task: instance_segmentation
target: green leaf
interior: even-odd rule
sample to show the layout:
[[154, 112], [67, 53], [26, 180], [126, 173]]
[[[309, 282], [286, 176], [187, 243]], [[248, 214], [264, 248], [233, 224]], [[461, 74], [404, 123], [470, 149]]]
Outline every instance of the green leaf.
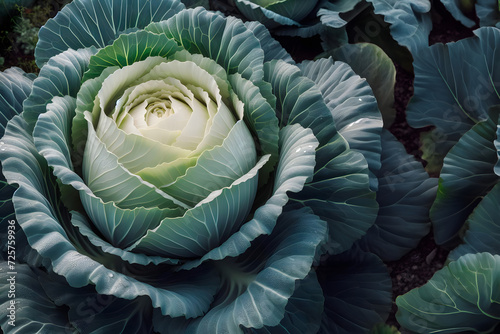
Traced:
[[39, 32], [39, 39], [35, 51], [36, 64], [41, 68], [50, 58], [69, 49], [76, 50], [93, 46], [97, 48], [102, 48], [111, 43], [121, 34], [134, 29], [141, 29], [153, 22], [165, 20], [186, 7], [178, 0], [164, 1], [150, 1], [134, 0], [130, 1], [120, 0], [75, 0], [62, 9], [55, 18], [49, 19]]
[[1, 318], [0, 325], [4, 332], [13, 334], [22, 333], [26, 333], [41, 334], [50, 332], [55, 333], [77, 333], [74, 327], [70, 324], [67, 313], [67, 309], [57, 306], [45, 293], [39, 281], [38, 277], [40, 273], [38, 270], [33, 271], [28, 265], [15, 263], [15, 272], [9, 268], [6, 261], [0, 261], [0, 279], [3, 283], [0, 286], [0, 314]]
[[169, 38], [176, 40], [178, 44], [191, 53], [199, 53], [214, 60], [230, 74], [239, 73], [245, 78], [254, 81], [262, 80], [263, 72], [262, 64], [264, 57], [264, 52], [260, 46], [260, 42], [253, 34], [241, 21], [233, 17], [225, 18], [215, 13], [207, 11], [201, 7], [193, 9], [187, 9], [165, 21], [150, 24], [145, 30], [160, 34], [165, 34]]
[[172, 196], [191, 206], [197, 205], [213, 192], [225, 187], [229, 187], [234, 182], [250, 171], [255, 165], [257, 160], [255, 146], [253, 139], [248, 129], [243, 121], [238, 121], [230, 131], [222, 144], [204, 152], [198, 158], [195, 166], [188, 168], [185, 174], [181, 176], [171, 185], [166, 186], [161, 186], [160, 189]]
[[185, 327], [184, 333], [204, 333], [208, 332], [243, 333], [242, 327], [259, 329], [265, 326], [277, 326], [283, 318], [288, 302], [297, 288], [299, 283], [307, 277], [317, 253], [319, 245], [323, 242], [326, 234], [326, 224], [311, 213], [307, 208], [295, 211], [291, 211], [281, 215], [275, 228], [270, 236], [256, 240], [255, 246], [236, 258], [229, 258], [215, 264], [219, 270], [223, 280], [223, 284], [209, 312], [202, 317], [191, 321], [186, 325], [182, 319], [154, 318], [155, 329], [167, 333]]
[[[251, 219], [242, 225], [238, 232], [234, 233], [219, 247], [213, 249], [198, 260], [190, 261], [183, 265], [182, 269], [191, 269], [208, 260], [221, 260], [227, 257], [234, 257], [243, 253], [251, 246], [251, 242], [260, 236], [267, 235], [272, 232], [278, 218], [289, 199], [289, 192], [299, 192], [303, 189], [304, 183], [312, 178], [315, 162], [315, 150], [318, 144], [317, 140], [310, 129], [305, 129], [298, 125], [291, 125], [280, 130], [280, 159], [276, 168], [276, 174], [271, 196], [255, 210]], [[262, 201], [264, 199], [258, 198], [256, 200]]]
[[138, 61], [144, 60], [148, 57], [155, 56], [167, 57], [181, 50], [175, 41], [168, 38], [164, 35], [159, 35], [143, 30], [131, 33], [120, 35], [112, 44], [101, 49], [98, 53], [91, 57], [88, 70], [83, 77], [83, 81], [99, 76], [105, 68], [115, 66], [123, 67]]
[[88, 137], [83, 158], [83, 164], [82, 166], [84, 183], [91, 189], [95, 196], [100, 198], [105, 202], [114, 202], [118, 206], [125, 209], [131, 209], [142, 206], [149, 208], [155, 207], [175, 209], [179, 207], [187, 209], [187, 205], [160, 190], [153, 185], [128, 171], [118, 162], [118, 158], [108, 151], [98, 137], [93, 127], [90, 113], [86, 112], [86, 119], [88, 123]]
[[328, 251], [334, 255], [348, 250], [354, 242], [361, 238], [374, 223], [378, 213], [378, 205], [375, 199], [375, 192], [370, 190], [368, 165], [362, 154], [349, 149], [347, 143], [343, 137], [337, 134], [328, 143], [317, 150], [315, 171], [313, 180], [305, 185], [304, 189], [299, 193], [293, 196], [293, 206], [307, 206], [313, 209], [314, 213], [327, 222], [329, 226], [330, 239]]
[[396, 70], [392, 61], [382, 49], [375, 44], [367, 43], [358, 43], [354, 44], [346, 44], [333, 50], [327, 52], [337, 61], [341, 61], [347, 63], [360, 77], [365, 78], [372, 89], [384, 122], [384, 128], [389, 128], [393, 122], [396, 116], [396, 112], [394, 108], [394, 89], [396, 77]]
[[404, 295], [397, 298], [396, 302], [398, 307], [397, 320], [404, 327], [415, 332], [436, 333], [458, 333], [463, 332], [486, 333], [494, 333], [500, 322], [500, 301], [499, 296], [500, 276], [500, 256], [487, 253], [466, 254], [456, 261], [450, 262], [447, 266], [435, 273], [431, 280], [423, 286], [412, 290]]
[[330, 258], [318, 268], [318, 278], [325, 294], [325, 308], [319, 334], [339, 333], [337, 334], [367, 333], [376, 323], [385, 322], [391, 309], [392, 301], [392, 283], [386, 267], [376, 255], [359, 251], [350, 251]]
[[[430, 47], [425, 47], [413, 53], [415, 77], [414, 86], [414, 94], [407, 108], [408, 122], [412, 127], [419, 128], [431, 125], [436, 127], [435, 132], [437, 150], [446, 154], [459, 138], [475, 124], [487, 119], [490, 107], [500, 104], [500, 68], [495, 65], [495, 61], [500, 58], [500, 29], [486, 27], [478, 29], [474, 32], [476, 36], [445, 45], [441, 44], [436, 44]], [[436, 149], [430, 145], [431, 153]]]
[[150, 228], [156, 227], [162, 219], [168, 216], [181, 214], [181, 211], [169, 210], [162, 210], [156, 207], [149, 209], [138, 207], [129, 210], [121, 209], [111, 202], [104, 203], [101, 199], [96, 197], [84, 183], [82, 179], [73, 172], [69, 146], [72, 119], [75, 113], [75, 99], [68, 96], [64, 98], [56, 97], [47, 107], [48, 111], [40, 116], [33, 134], [36, 147], [41, 155], [45, 157], [49, 166], [54, 167], [54, 174], [63, 184], [68, 185], [79, 191], [82, 202], [94, 224], [108, 241], [117, 246], [125, 247], [134, 242]]
[[323, 314], [323, 310], [324, 298], [323, 291], [318, 281], [315, 271], [312, 269], [308, 276], [296, 283], [296, 288], [293, 294], [288, 300], [284, 317], [277, 326], [269, 327], [263, 327], [262, 329], [252, 330], [252, 333], [265, 334], [287, 334], [291, 333], [310, 334], [315, 334], [318, 332]]
[[256, 134], [259, 141], [258, 149], [261, 154], [272, 154], [266, 169], [268, 174], [272, 170], [278, 159], [278, 149], [279, 133], [278, 120], [275, 113], [275, 109], [268, 102], [260, 91], [259, 87], [250, 81], [243, 78], [238, 74], [234, 74], [229, 77], [231, 85], [239, 99], [244, 103], [244, 119], [251, 132]]
[[500, 200], [500, 184], [496, 184], [492, 190], [485, 195], [469, 217], [466, 222], [467, 229], [463, 237], [463, 243], [456, 248], [449, 254], [448, 259], [452, 260], [456, 260], [461, 256], [470, 253], [475, 253], [488, 252], [493, 255], [500, 255], [500, 216], [498, 213], [498, 204]]
[[494, 172], [494, 167], [498, 157], [493, 143], [495, 136], [496, 124], [489, 120], [478, 124], [462, 136], [458, 142], [449, 152], [444, 160], [444, 165], [441, 172], [437, 196], [430, 212], [430, 216], [433, 223], [435, 243], [442, 244], [454, 241], [467, 218], [479, 201], [500, 179]]
[[383, 123], [373, 92], [367, 82], [356, 74], [349, 66], [341, 62], [334, 62], [330, 59], [321, 59], [314, 61], [306, 61], [299, 65], [304, 75], [314, 81], [320, 90], [333, 118], [338, 132], [347, 140], [350, 148], [363, 154], [367, 161], [371, 173], [370, 180], [372, 189], [376, 191], [378, 182], [375, 174], [380, 168], [380, 156], [381, 152], [380, 139]]
[[429, 210], [436, 196], [437, 178], [429, 178], [421, 163], [416, 161], [412, 155], [407, 154], [404, 146], [388, 131], [384, 130], [382, 137], [382, 168], [376, 173], [379, 181], [379, 188], [377, 192], [377, 201], [379, 205], [379, 212], [374, 225], [370, 228], [365, 236], [360, 240], [359, 244], [364, 250], [376, 253], [383, 261], [395, 261], [417, 246], [420, 241], [430, 230]]
[[238, 9], [248, 20], [253, 21], [257, 21], [265, 25], [268, 29], [272, 29], [276, 28], [280, 26], [300, 26], [300, 23], [297, 22], [290, 18], [277, 13], [263, 7], [249, 0], [234, 0], [235, 4]]
[[23, 116], [30, 126], [31, 131], [34, 127], [38, 116], [46, 111], [46, 105], [56, 96], [62, 97], [68, 95], [75, 98], [81, 86], [81, 82], [84, 72], [87, 70], [90, 57], [98, 51], [94, 48], [87, 48], [89, 49], [69, 50], [52, 58], [40, 72], [38, 77], [34, 80], [32, 90], [29, 96], [23, 104], [24, 108]]
[[[87, 238], [90, 243], [94, 246], [100, 248], [101, 251], [107, 255], [114, 255], [131, 264], [138, 264], [146, 266], [152, 263], [153, 264], [157, 265], [165, 263], [167, 264], [178, 265], [180, 261], [177, 259], [173, 259], [157, 256], [151, 256], [130, 252], [118, 247], [116, 247], [102, 238], [98, 233], [94, 231], [97, 224], [94, 220], [89, 221], [84, 215], [76, 211], [72, 211], [71, 214], [72, 215], [71, 224], [78, 229], [78, 233]], [[123, 224], [132, 221], [123, 219]], [[131, 225], [137, 225], [134, 220], [134, 224], [128, 224]]]
[[182, 217], [166, 218], [154, 229], [148, 231], [144, 236], [126, 250], [151, 255], [156, 255], [174, 258], [191, 258], [200, 257], [218, 246], [239, 229], [240, 225], [249, 213], [256, 194], [258, 183], [258, 171], [267, 161], [269, 157], [265, 156], [255, 166], [229, 186], [213, 192], [191, 209], [187, 211]]
[[330, 111], [326, 104], [320, 91], [313, 81], [303, 75], [298, 67], [284, 62], [280, 60], [275, 60], [265, 63], [264, 69], [265, 73], [265, 81], [271, 83], [274, 95], [277, 97], [277, 115], [280, 122], [280, 127], [292, 124], [299, 124], [303, 127], [310, 128], [318, 139], [320, 145], [324, 145], [336, 132], [334, 122]]
[[259, 39], [261, 47], [264, 52], [264, 62], [270, 61], [274, 59], [280, 59], [288, 63], [294, 64], [294, 61], [291, 56], [281, 45], [277, 40], [273, 38], [269, 31], [261, 22], [255, 21], [248, 21], [244, 23], [248, 29], [252, 31], [255, 36]]
[[23, 103], [30, 93], [33, 84], [33, 80], [36, 78], [36, 74], [27, 74], [21, 69], [16, 67], [12, 67], [0, 73], [0, 137], [3, 136], [7, 122], [15, 115], [20, 114], [23, 109]]
[[30, 244], [37, 252], [51, 263], [54, 272], [64, 277], [68, 284], [73, 287], [81, 287], [91, 284], [95, 285], [97, 291], [101, 294], [113, 295], [119, 298], [131, 300], [141, 296], [148, 296], [154, 308], [160, 308], [165, 315], [193, 317], [199, 316], [207, 311], [219, 282], [218, 278], [210, 267], [201, 268], [190, 276], [179, 273], [175, 275], [165, 275], [165, 268], [160, 274], [153, 269], [141, 273], [141, 282], [132, 275], [120, 272], [120, 269], [126, 271], [122, 263], [116, 263], [116, 257], [107, 265], [112, 264], [118, 268], [117, 272], [104, 266], [103, 262], [107, 262], [106, 256], [85, 242], [72, 228], [70, 215], [60, 207], [56, 186], [51, 178], [52, 173], [45, 161], [38, 153], [28, 130], [28, 124], [20, 116], [15, 116], [8, 126], [3, 141], [5, 150], [0, 152], [5, 176], [9, 183], [17, 183], [19, 187], [14, 194], [16, 217]]

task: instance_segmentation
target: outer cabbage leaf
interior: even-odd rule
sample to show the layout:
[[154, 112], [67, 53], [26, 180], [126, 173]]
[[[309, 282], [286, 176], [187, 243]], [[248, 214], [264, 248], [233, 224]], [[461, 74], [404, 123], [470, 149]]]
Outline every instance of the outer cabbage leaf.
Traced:
[[272, 37], [268, 29], [264, 25], [259, 22], [255, 21], [249, 21], [245, 23], [246, 27], [252, 31], [253, 31], [254, 35], [259, 39], [261, 46], [265, 53], [264, 61], [266, 62], [275, 59], [280, 59], [286, 62], [293, 64], [294, 62], [290, 54], [283, 48], [279, 42]]
[[500, 106], [495, 107], [497, 108], [499, 116], [499, 120], [497, 124], [496, 139], [494, 140], [494, 144], [497, 151], [497, 155], [498, 159], [496, 165], [495, 163], [494, 171], [496, 175], [500, 176]]
[[500, 256], [487, 253], [480, 253], [476, 254], [466, 254], [437, 272], [425, 285], [412, 290], [404, 295], [397, 298], [398, 312], [396, 316], [400, 324], [404, 327], [415, 332], [436, 333], [458, 333], [462, 332], [487, 333], [493, 333], [500, 323]]
[[184, 10], [170, 19], [147, 26], [146, 30], [156, 33], [163, 33], [169, 38], [173, 39], [186, 50], [192, 53], [198, 53], [214, 60], [226, 70], [228, 74], [240, 73], [245, 78], [254, 81], [262, 80], [264, 52], [260, 46], [260, 42], [245, 26], [241, 21], [233, 17], [224, 18], [216, 13], [205, 11], [202, 7]]
[[[187, 333], [244, 333], [241, 327], [260, 329], [266, 326], [277, 326], [283, 319], [288, 302], [301, 281], [309, 275], [311, 267], [326, 233], [326, 224], [307, 209], [293, 210], [281, 215], [276, 226], [271, 235], [257, 240], [251, 249], [238, 257], [226, 259], [216, 264], [223, 279], [223, 286], [216, 298], [211, 310], [201, 318], [186, 322], [182, 319], [170, 319], [166, 317], [155, 317], [155, 330], [165, 333], [180, 332]], [[314, 303], [312, 298], [317, 298], [318, 290], [314, 288], [315, 293], [306, 297], [315, 308], [305, 312], [306, 317], [310, 313], [321, 312], [321, 305]], [[313, 274], [309, 279], [315, 279]], [[308, 284], [306, 279], [303, 284]]]
[[366, 0], [373, 5], [375, 14], [383, 15], [385, 21], [391, 25], [390, 29], [393, 37], [400, 45], [405, 46], [413, 53], [423, 47], [428, 46], [428, 37], [432, 28], [431, 13], [430, 15], [431, 4], [429, 0], [406, 1], [386, 0]]
[[24, 100], [29, 96], [36, 75], [26, 73], [21, 69], [16, 67], [12, 67], [0, 73], [0, 137], [3, 136], [7, 122], [14, 116], [22, 112]]
[[479, 28], [474, 32], [476, 36], [445, 45], [437, 44], [427, 48], [423, 48], [413, 53], [415, 75], [414, 88], [415, 92], [407, 108], [407, 116], [410, 126], [418, 128], [432, 125], [437, 128], [433, 131], [434, 143], [423, 148], [425, 155], [443, 157], [459, 138], [475, 124], [488, 118], [489, 108], [500, 103], [500, 67], [494, 65], [496, 60], [500, 58], [500, 29], [489, 27]]
[[113, 42], [120, 34], [136, 29], [141, 29], [153, 22], [165, 20], [186, 7], [178, 0], [166, 1], [149, 1], [135, 0], [131, 1], [123, 0], [118, 1], [110, 0], [75, 0], [66, 6], [52, 19], [47, 22], [39, 31], [39, 39], [35, 51], [35, 57], [37, 64], [40, 68], [52, 57], [69, 49], [76, 49], [91, 47], [101, 48]]
[[[0, 137], [3, 136], [7, 122], [14, 116], [22, 112], [22, 106], [24, 101], [28, 96], [31, 90], [36, 75], [25, 73], [21, 68], [11, 68], [0, 73]], [[1, 171], [1, 163], [0, 165], [0, 244], [3, 245], [0, 250], [0, 257], [7, 245], [6, 240], [9, 222], [15, 218], [14, 211], [12, 204], [12, 197], [15, 187], [7, 183]], [[16, 234], [19, 229], [16, 223]], [[0, 142], [0, 150], [4, 143]]]
[[466, 223], [467, 229], [463, 237], [463, 243], [453, 250], [449, 255], [448, 259], [452, 260], [456, 260], [461, 256], [470, 253], [475, 253], [488, 252], [493, 255], [500, 255], [500, 216], [499, 212], [500, 194], [500, 184], [497, 184], [481, 201], [469, 217]]
[[75, 97], [79, 91], [84, 72], [88, 69], [89, 58], [98, 51], [94, 47], [86, 49], [74, 50], [66, 51], [50, 59], [46, 66], [41, 70], [38, 77], [34, 80], [32, 91], [23, 104], [24, 107], [23, 116], [28, 123], [32, 131], [38, 116], [46, 111], [46, 105], [51, 102], [52, 98], [56, 96], [62, 97], [67, 95]]
[[[7, 262], [0, 262], [0, 278], [2, 282], [0, 286], [0, 314], [1, 318], [0, 325], [5, 333], [19, 334], [24, 333], [42, 334], [51, 332], [56, 333], [77, 333], [74, 327], [70, 324], [66, 308], [58, 306], [47, 296], [39, 281], [39, 276], [44, 273], [37, 270], [33, 271], [27, 264], [15, 264], [15, 273], [7, 266]], [[14, 296], [8, 297], [12, 294], [11, 289], [12, 289]]]
[[395, 261], [417, 246], [419, 242], [430, 230], [429, 210], [436, 196], [437, 178], [429, 178], [421, 163], [417, 162], [412, 155], [407, 154], [404, 147], [389, 131], [385, 130], [382, 135], [382, 154], [381, 158], [382, 168], [376, 173], [379, 181], [379, 189], [377, 193], [377, 201], [380, 206], [376, 222], [358, 244], [363, 248], [376, 254], [384, 261]]
[[257, 330], [253, 329], [251, 333], [266, 334], [287, 334], [291, 333], [310, 334], [317, 334], [320, 327], [321, 319], [323, 315], [324, 297], [323, 291], [318, 281], [315, 271], [312, 269], [308, 276], [302, 280], [296, 282], [296, 288], [293, 294], [288, 300], [284, 317], [277, 326], [269, 327], [265, 327]]
[[300, 23], [293, 19], [279, 14], [269, 9], [263, 7], [257, 4], [253, 1], [245, 0], [235, 0], [235, 3], [239, 11], [247, 18], [252, 21], [256, 21], [260, 22], [270, 29], [276, 28], [283, 25], [286, 26], [300, 26]]
[[489, 120], [476, 125], [464, 135], [445, 157], [443, 168], [441, 172], [437, 196], [430, 212], [430, 216], [433, 223], [435, 241], [439, 244], [444, 244], [456, 238], [461, 228], [469, 215], [480, 200], [500, 179], [494, 172], [494, 167], [497, 161], [497, 153], [493, 143], [496, 133], [496, 124]]
[[325, 263], [318, 268], [318, 277], [325, 296], [325, 309], [319, 334], [337, 334], [368, 333], [375, 324], [385, 322], [391, 309], [392, 285], [390, 277], [384, 264], [377, 256], [371, 253], [367, 253], [353, 249], [345, 253], [332, 257]]
[[363, 154], [367, 161], [371, 173], [370, 178], [371, 189], [376, 190], [378, 181], [374, 174], [380, 169], [380, 156], [381, 152], [380, 139], [383, 122], [376, 100], [370, 87], [366, 80], [360, 77], [347, 65], [341, 62], [334, 62], [330, 59], [321, 59], [316, 61], [306, 61], [299, 65], [304, 75], [314, 81], [320, 90], [324, 100], [330, 110], [338, 132], [347, 140], [350, 148]]
[[270, 82], [277, 97], [278, 118], [282, 125], [298, 123], [305, 127], [311, 128], [320, 143], [316, 156], [315, 174], [313, 180], [307, 184], [301, 192], [293, 196], [293, 206], [307, 206], [313, 209], [314, 213], [328, 222], [331, 236], [331, 251], [337, 253], [343, 252], [351, 247], [354, 241], [360, 238], [373, 223], [375, 219], [378, 207], [374, 197], [375, 193], [371, 192], [368, 184], [369, 180], [366, 160], [361, 153], [348, 149], [348, 143], [336, 130], [331, 112], [326, 103], [321, 92], [311, 79], [304, 77], [298, 67], [279, 61], [273, 61], [265, 64], [265, 71], [266, 81]]
[[39, 276], [40, 283], [47, 294], [55, 304], [62, 307], [66, 307], [67, 316], [72, 325], [81, 333], [100, 333], [104, 332], [113, 333], [121, 333], [127, 331], [135, 333], [151, 333], [152, 327], [151, 317], [152, 313], [152, 309], [150, 301], [144, 297], [140, 297], [131, 301], [118, 298], [112, 295], [103, 295], [96, 292], [94, 287], [90, 286], [79, 288], [74, 288], [68, 285], [62, 277], [40, 273]]
[[389, 57], [379, 46], [369, 43], [363, 43], [349, 44], [345, 44], [332, 50], [327, 50], [327, 53], [333, 57], [335, 61], [341, 61], [347, 63], [360, 77], [365, 78], [370, 86], [377, 101], [378, 107], [382, 115], [384, 123], [384, 128], [389, 128], [395, 119], [396, 113], [394, 107], [394, 89], [396, 77], [396, 70], [393, 62]]

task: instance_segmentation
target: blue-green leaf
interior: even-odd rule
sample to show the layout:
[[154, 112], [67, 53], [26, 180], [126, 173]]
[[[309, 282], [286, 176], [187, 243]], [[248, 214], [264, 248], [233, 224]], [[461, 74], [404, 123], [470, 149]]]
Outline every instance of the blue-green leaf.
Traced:
[[0, 287], [0, 325], [4, 333], [14, 334], [29, 333], [37, 334], [50, 333], [78, 333], [69, 321], [67, 311], [64, 307], [57, 306], [46, 294], [39, 281], [40, 272], [32, 270], [28, 265], [16, 263], [15, 270], [9, 269], [7, 262], [3, 261], [0, 264], [0, 279], [2, 283]]
[[165, 34], [169, 38], [176, 40], [178, 44], [191, 53], [199, 53], [214, 60], [230, 74], [238, 72], [245, 78], [253, 81], [262, 79], [263, 73], [262, 64], [265, 56], [259, 41], [247, 27], [239, 20], [233, 17], [225, 18], [215, 13], [204, 10], [201, 6], [197, 8], [185, 10], [168, 20], [150, 24], [145, 30], [160, 34]]
[[94, 334], [103, 333], [122, 333], [126, 332], [137, 333], [151, 333], [152, 327], [152, 320], [151, 322], [152, 310], [151, 304], [146, 297], [140, 297], [131, 301], [118, 298], [111, 295], [102, 295], [97, 293], [94, 287], [90, 286], [79, 288], [74, 288], [68, 285], [62, 277], [54, 277], [54, 275], [39, 273], [39, 279], [43, 288], [56, 305], [63, 306], [69, 308], [68, 314], [69, 320], [79, 333], [90, 333]]
[[437, 196], [430, 212], [430, 216], [433, 223], [435, 240], [439, 244], [444, 244], [453, 240], [478, 202], [500, 179], [493, 171], [498, 158], [493, 142], [496, 134], [496, 124], [489, 120], [476, 125], [461, 137], [458, 142], [449, 152], [444, 160], [444, 165], [441, 172]]
[[398, 297], [396, 301], [398, 307], [397, 320], [404, 327], [415, 332], [424, 333], [495, 333], [500, 323], [500, 300], [499, 296], [500, 276], [500, 256], [487, 253], [479, 253], [477, 254], [467, 254], [452, 262], [438, 272], [424, 285]]
[[261, 22], [255, 21], [249, 21], [245, 22], [245, 26], [252, 31], [255, 36], [259, 39], [261, 46], [264, 52], [264, 62], [266, 62], [275, 59], [280, 59], [288, 63], [294, 64], [294, 62], [291, 56], [281, 45], [277, 40], [272, 37], [269, 31]]
[[496, 184], [492, 190], [485, 195], [469, 217], [466, 223], [467, 229], [463, 237], [463, 243], [453, 250], [449, 255], [449, 260], [456, 260], [461, 256], [470, 253], [475, 253], [488, 252], [494, 255], [500, 255], [500, 215], [498, 202], [500, 204], [500, 184]]
[[0, 138], [4, 133], [6, 124], [13, 116], [21, 113], [23, 109], [23, 103], [30, 93], [33, 84], [33, 80], [36, 78], [36, 74], [27, 74], [21, 69], [16, 67], [12, 67], [0, 73]]
[[300, 23], [290, 18], [263, 7], [257, 4], [253, 1], [247, 0], [235, 0], [235, 4], [239, 11], [248, 19], [252, 21], [257, 21], [265, 25], [267, 28], [272, 29], [281, 26], [300, 26]]
[[37, 64], [40, 68], [52, 57], [69, 49], [76, 49], [91, 47], [102, 48], [111, 43], [121, 34], [134, 29], [141, 29], [153, 22], [165, 20], [186, 7], [178, 0], [165, 1], [119, 0], [75, 0], [63, 8], [53, 19], [49, 19], [39, 32], [39, 41], [35, 50], [35, 56]]
[[318, 281], [315, 271], [312, 269], [308, 276], [296, 283], [296, 288], [293, 294], [288, 300], [284, 317], [277, 326], [270, 327], [266, 327], [257, 330], [253, 329], [252, 333], [265, 334], [288, 334], [292, 333], [303, 334], [314, 334], [318, 333], [323, 315], [324, 297], [323, 291]]
[[499, 118], [497, 125], [496, 137], [494, 141], [495, 148], [497, 151], [497, 162], [494, 167], [494, 171], [496, 175], [500, 176], [500, 106], [499, 106], [495, 108], [499, 109], [498, 110]]
[[[257, 135], [260, 144], [258, 148], [262, 154], [271, 154], [268, 170], [272, 170], [278, 159], [278, 150], [279, 132], [278, 121], [273, 106], [266, 100], [258, 86], [250, 81], [243, 78], [238, 74], [234, 74], [229, 77], [231, 85], [236, 94], [244, 104], [244, 119], [250, 130]], [[266, 89], [266, 86], [261, 89]]]
[[330, 258], [318, 268], [318, 278], [325, 294], [325, 308], [319, 334], [338, 334], [369, 333], [370, 329], [377, 323], [384, 322], [389, 314], [392, 304], [392, 283], [386, 267], [376, 255], [359, 251], [350, 251]]
[[417, 162], [412, 155], [407, 154], [404, 147], [389, 131], [385, 130], [382, 135], [382, 168], [376, 173], [379, 181], [379, 189], [377, 193], [377, 200], [379, 207], [378, 218], [359, 243], [363, 249], [376, 253], [383, 261], [396, 261], [409, 251], [415, 248], [423, 237], [429, 233], [430, 225], [429, 210], [436, 196], [437, 178], [429, 178], [421, 163]]
[[393, 0], [366, 0], [373, 5], [375, 14], [383, 15], [385, 22], [391, 24], [390, 30], [393, 37], [399, 44], [408, 48], [413, 53], [422, 48], [428, 47], [428, 37], [432, 27], [431, 12], [431, 4], [429, 0], [420, 0], [408, 2], [404, 2]]
[[258, 239], [253, 246], [243, 254], [235, 258], [229, 258], [215, 264], [219, 270], [223, 280], [223, 284], [210, 311], [201, 318], [191, 321], [186, 325], [182, 320], [154, 317], [155, 329], [168, 334], [175, 328], [180, 332], [179, 328], [185, 327], [183, 333], [244, 333], [242, 327], [259, 329], [265, 326], [275, 326], [279, 324], [285, 315], [285, 309], [299, 282], [307, 277], [317, 253], [319, 245], [323, 242], [326, 235], [326, 224], [307, 209], [302, 209], [285, 213], [281, 215], [275, 228], [270, 236]]
[[320, 90], [333, 118], [338, 132], [347, 140], [350, 148], [363, 154], [367, 161], [371, 173], [370, 182], [373, 190], [377, 189], [377, 179], [374, 174], [380, 169], [380, 157], [381, 151], [380, 136], [383, 124], [382, 117], [378, 108], [377, 102], [367, 81], [358, 76], [349, 66], [342, 62], [334, 62], [330, 58], [303, 62], [300, 67], [305, 76], [314, 81]]
[[[456, 20], [461, 22], [465, 27], [472, 28], [476, 23], [472, 19], [466, 16], [461, 7], [462, 3], [462, 1], [458, 0], [441, 0], [442, 3], [445, 7]], [[473, 8], [467, 8], [470, 10]], [[470, 6], [472, 7], [472, 3]]]
[[34, 80], [32, 91], [28, 98], [24, 101], [24, 109], [23, 116], [30, 126], [30, 129], [33, 129], [38, 116], [46, 111], [46, 105], [51, 101], [54, 96], [62, 97], [67, 95], [76, 97], [81, 85], [81, 81], [84, 73], [88, 68], [89, 58], [98, 51], [94, 47], [87, 49], [82, 49], [77, 51], [69, 50], [52, 58], [40, 72], [38, 77]]
[[307, 206], [313, 209], [314, 213], [327, 222], [329, 226], [330, 239], [328, 251], [334, 255], [348, 250], [354, 242], [361, 238], [374, 223], [378, 213], [378, 205], [375, 199], [375, 193], [370, 189], [368, 165], [362, 154], [349, 149], [346, 141], [341, 135], [337, 134], [325, 145], [319, 148], [316, 153], [316, 166], [313, 180], [305, 185], [304, 189], [296, 195], [292, 196], [294, 202], [289, 205], [298, 206]]
[[476, 36], [445, 45], [441, 44], [436, 44], [430, 47], [424, 47], [413, 53], [415, 77], [414, 86], [414, 95], [410, 101], [407, 110], [408, 121], [411, 126], [418, 128], [432, 125], [436, 127], [434, 134], [434, 143], [426, 147], [428, 156], [438, 151], [443, 157], [463, 134], [471, 128], [474, 124], [487, 119], [490, 107], [500, 104], [500, 67], [494, 65], [500, 57], [500, 30], [492, 27], [483, 27], [474, 32]]
[[480, 26], [495, 26], [500, 29], [500, 6], [497, 0], [477, 0], [475, 8], [477, 17], [478, 17], [480, 22]]
[[321, 145], [325, 144], [336, 132], [335, 125], [331, 113], [324, 100], [321, 92], [312, 80], [304, 76], [298, 67], [280, 60], [275, 60], [265, 63], [264, 69], [265, 73], [265, 81], [271, 83], [274, 95], [277, 97], [277, 115], [280, 122], [280, 128], [288, 124], [299, 124], [304, 127], [310, 128], [314, 133]]
[[350, 44], [346, 43], [338, 48], [326, 51], [337, 61], [341, 61], [347, 63], [353, 70], [357, 74], [361, 77], [366, 79], [372, 90], [383, 118], [385, 128], [389, 128], [396, 116], [396, 112], [394, 108], [394, 89], [396, 78], [396, 70], [393, 62], [389, 57], [379, 46], [369, 43], [362, 43]]

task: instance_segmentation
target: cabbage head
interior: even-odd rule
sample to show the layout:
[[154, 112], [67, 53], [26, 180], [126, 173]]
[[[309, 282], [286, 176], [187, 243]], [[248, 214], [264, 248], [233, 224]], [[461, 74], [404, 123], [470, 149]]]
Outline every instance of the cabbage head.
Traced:
[[[187, 9], [178, 1], [75, 0], [64, 8], [40, 30], [35, 56], [40, 72], [36, 79], [13, 68], [1, 74], [2, 116], [9, 119], [0, 142], [0, 158], [5, 179], [0, 195], [13, 190], [11, 215], [1, 223], [16, 226], [17, 257], [16, 268], [19, 305], [16, 324], [27, 332], [134, 333], [315, 333], [344, 323], [345, 315], [335, 322], [329, 304], [353, 318], [346, 328], [368, 328], [382, 320], [390, 307], [390, 280], [380, 259], [370, 253], [344, 254], [339, 259], [344, 269], [328, 270], [322, 267], [335, 267], [335, 256], [348, 251], [374, 224], [378, 210], [375, 194], [380, 157], [381, 118], [369, 86], [346, 65], [325, 59], [298, 66], [261, 23], [248, 23], [200, 8]], [[361, 301], [362, 318], [339, 304], [340, 290], [349, 291], [352, 280], [359, 280], [355, 302]], [[1, 286], [2, 328], [9, 331], [7, 290]], [[5, 260], [0, 267], [2, 281], [9, 269]], [[332, 256], [327, 262], [321, 257], [326, 251]]]

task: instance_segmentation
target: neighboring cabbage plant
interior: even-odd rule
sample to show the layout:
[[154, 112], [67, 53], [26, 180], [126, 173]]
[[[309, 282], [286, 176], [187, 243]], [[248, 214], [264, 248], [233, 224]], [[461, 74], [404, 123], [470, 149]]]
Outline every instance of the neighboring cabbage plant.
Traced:
[[476, 20], [472, 19], [476, 16], [480, 26], [495, 26], [500, 28], [500, 2], [497, 0], [440, 0], [443, 4], [456, 20], [460, 21], [465, 26], [471, 28], [476, 26]]
[[436, 127], [432, 133], [438, 138], [425, 152], [437, 155], [446, 153], [440, 175], [437, 197], [430, 211], [436, 242], [451, 247], [458, 245], [449, 255], [448, 264], [434, 275], [428, 283], [398, 298], [398, 321], [406, 328], [418, 333], [493, 333], [499, 330], [500, 318], [500, 241], [500, 141], [500, 73], [498, 64], [500, 40], [500, 29], [493, 27], [484, 27], [475, 31], [476, 36], [446, 45], [439, 44], [423, 50], [415, 57], [415, 94], [409, 106], [409, 119], [419, 125], [431, 124]]
[[0, 75], [2, 130], [0, 157], [4, 177], [0, 194], [3, 201], [0, 237], [6, 248], [15, 227], [16, 263], [3, 251], [0, 278], [5, 281], [12, 265], [17, 272], [16, 291], [16, 327], [10, 327], [8, 285], [0, 287], [1, 326], [4, 331], [21, 328], [24, 332], [135, 333], [354, 333], [369, 332], [374, 325], [385, 321], [391, 306], [391, 282], [382, 259], [398, 258], [410, 250], [429, 229], [427, 211], [434, 196], [435, 180], [430, 180], [422, 168], [382, 126], [382, 119], [370, 86], [347, 65], [328, 58], [296, 64], [261, 23], [249, 23], [200, 8], [186, 9], [180, 1], [76, 0], [66, 6], [40, 30], [35, 56], [40, 72], [37, 78], [12, 68]]

